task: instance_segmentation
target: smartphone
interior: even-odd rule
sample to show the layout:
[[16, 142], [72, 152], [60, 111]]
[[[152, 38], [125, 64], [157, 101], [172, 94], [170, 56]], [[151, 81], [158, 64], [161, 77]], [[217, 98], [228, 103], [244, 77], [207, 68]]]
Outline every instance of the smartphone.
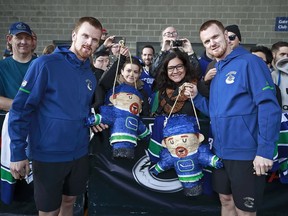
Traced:
[[115, 36], [113, 42], [114, 43], [119, 43], [119, 41], [123, 41], [123, 42], [125, 46], [125, 38], [120, 36]]

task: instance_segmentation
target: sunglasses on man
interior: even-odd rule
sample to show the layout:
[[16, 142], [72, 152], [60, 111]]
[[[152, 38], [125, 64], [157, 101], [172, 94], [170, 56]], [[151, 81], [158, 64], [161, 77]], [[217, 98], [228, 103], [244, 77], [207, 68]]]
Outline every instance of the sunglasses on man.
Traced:
[[236, 39], [237, 35], [233, 34], [235, 35], [232, 35], [228, 36], [228, 37], [230, 41], [234, 41]]

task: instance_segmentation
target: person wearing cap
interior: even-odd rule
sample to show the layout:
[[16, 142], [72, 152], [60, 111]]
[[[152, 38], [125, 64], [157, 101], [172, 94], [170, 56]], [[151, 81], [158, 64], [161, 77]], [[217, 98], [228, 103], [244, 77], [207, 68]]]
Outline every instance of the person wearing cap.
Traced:
[[[109, 52], [105, 50], [101, 50], [99, 51], [94, 53], [92, 57], [91, 58], [91, 67], [94, 74], [98, 82], [100, 80], [105, 71], [107, 71], [109, 63]], [[95, 95], [93, 107], [95, 110], [95, 112], [98, 112], [99, 106], [101, 106], [104, 102], [105, 94], [105, 90], [99, 85], [98, 84], [95, 91]], [[110, 70], [114, 70], [115, 68], [112, 67], [108, 69]], [[102, 134], [99, 135], [102, 136]]]
[[[109, 64], [109, 52], [105, 50], [101, 50], [103, 51], [95, 52], [97, 53], [93, 54], [93, 64], [95, 68], [102, 70], [102, 73], [99, 73], [102, 75], [108, 68]], [[101, 76], [96, 78], [100, 79]]]
[[81, 17], [75, 24], [71, 35], [72, 41], [70, 48], [66, 46], [58, 46], [51, 55], [43, 55], [32, 62], [16, 95], [9, 113], [9, 133], [11, 140], [11, 159], [10, 169], [14, 179], [24, 179], [28, 174], [30, 170], [28, 158], [32, 162], [34, 193], [34, 198], [39, 215], [73, 215], [73, 208], [76, 198], [86, 192], [89, 169], [88, 152], [90, 129], [85, 126], [84, 119], [90, 115], [93, 97], [97, 82], [90, 65], [90, 57], [95, 51], [98, 46], [101, 37], [102, 25], [99, 20], [93, 17]]
[[226, 29], [228, 33], [229, 44], [232, 50], [239, 46], [239, 45], [241, 41], [241, 35], [240, 30], [238, 26], [239, 25], [232, 24], [234, 25], [229, 25], [225, 27], [225, 31]]
[[281, 110], [276, 97], [276, 93], [274, 85], [269, 69], [262, 59], [252, 54], [247, 50], [241, 46], [239, 46], [233, 50], [229, 44], [228, 34], [221, 22], [217, 20], [208, 20], [202, 24], [199, 31], [199, 35], [204, 47], [215, 57], [217, 72], [211, 83], [211, 87], [209, 100], [198, 93], [196, 85], [192, 87], [193, 91], [192, 93], [195, 106], [210, 117], [213, 140], [212, 146], [214, 154], [221, 158], [224, 165], [223, 168], [213, 170], [213, 176], [212, 180], [213, 188], [219, 195], [221, 203], [221, 215], [255, 216], [262, 203], [263, 196], [265, 188], [267, 172], [272, 169], [273, 163], [274, 152], [279, 135], [281, 119]]
[[1, 129], [2, 127], [1, 136], [2, 145], [1, 154], [1, 173], [6, 173], [6, 175], [2, 175], [2, 185], [1, 190], [5, 189], [6, 190], [1, 192], [1, 199], [4, 203], [9, 204], [11, 203], [14, 197], [13, 188], [17, 185], [17, 189], [14, 194], [20, 194], [28, 188], [31, 189], [31, 185], [22, 184], [18, 184], [19, 182], [12, 178], [11, 173], [6, 172], [3, 170], [9, 170], [10, 160], [10, 139], [8, 133], [8, 123], [9, 111], [23, 79], [26, 73], [31, 62], [36, 58], [33, 54], [32, 49], [33, 48], [32, 43], [32, 33], [30, 27], [26, 23], [22, 22], [17, 22], [12, 24], [11, 23], [7, 37], [7, 42], [11, 48], [11, 55], [0, 61], [0, 107], [1, 117], [4, 121], [1, 121]]
[[6, 58], [0, 62], [0, 110], [8, 112], [11, 106], [13, 100], [21, 84], [23, 78], [30, 64], [35, 58], [32, 51], [32, 40], [33, 42], [31, 28], [26, 23], [22, 22], [16, 22], [11, 25], [8, 32], [7, 39], [8, 43], [12, 45], [12, 56]]

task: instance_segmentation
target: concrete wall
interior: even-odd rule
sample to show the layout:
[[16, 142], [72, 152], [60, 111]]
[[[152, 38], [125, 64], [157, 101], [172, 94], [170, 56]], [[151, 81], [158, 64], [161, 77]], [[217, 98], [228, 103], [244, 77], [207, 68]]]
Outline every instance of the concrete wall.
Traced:
[[82, 16], [93, 16], [99, 19], [102, 23], [104, 27], [108, 29], [110, 35], [118, 35], [125, 36], [127, 40], [127, 45], [131, 48], [132, 54], [136, 54], [136, 42], [158, 42], [160, 39], [161, 31], [166, 27], [172, 25], [177, 28], [181, 36], [186, 37], [193, 43], [200, 43], [198, 29], [203, 22], [209, 19], [217, 19], [223, 22], [223, 25], [238, 24], [242, 34], [242, 42], [250, 44], [262, 44], [270, 47], [272, 43], [282, 40], [288, 41], [288, 32], [277, 32], [274, 30], [276, 16], [288, 17], [288, 4], [287, 0], [40, 0], [0, 0], [0, 53], [5, 47], [5, 36], [11, 23], [18, 21], [27, 22], [30, 26], [38, 35], [38, 46], [36, 51], [39, 55], [45, 46], [49, 44], [54, 40], [70, 40], [71, 36], [71, 31], [76, 20]]

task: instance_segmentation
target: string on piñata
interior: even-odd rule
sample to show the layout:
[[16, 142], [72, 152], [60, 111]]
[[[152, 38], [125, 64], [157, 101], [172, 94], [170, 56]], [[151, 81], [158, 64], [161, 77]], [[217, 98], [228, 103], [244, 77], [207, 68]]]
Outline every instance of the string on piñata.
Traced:
[[[179, 87], [179, 91], [174, 103], [168, 116], [165, 120], [164, 123], [164, 127], [165, 127], [170, 117], [177, 102], [180, 96], [182, 91], [183, 91], [186, 86], [186, 84], [184, 83]], [[190, 99], [192, 106], [195, 116], [199, 130], [200, 130], [200, 125], [196, 110], [192, 97], [191, 93], [189, 91]]]

